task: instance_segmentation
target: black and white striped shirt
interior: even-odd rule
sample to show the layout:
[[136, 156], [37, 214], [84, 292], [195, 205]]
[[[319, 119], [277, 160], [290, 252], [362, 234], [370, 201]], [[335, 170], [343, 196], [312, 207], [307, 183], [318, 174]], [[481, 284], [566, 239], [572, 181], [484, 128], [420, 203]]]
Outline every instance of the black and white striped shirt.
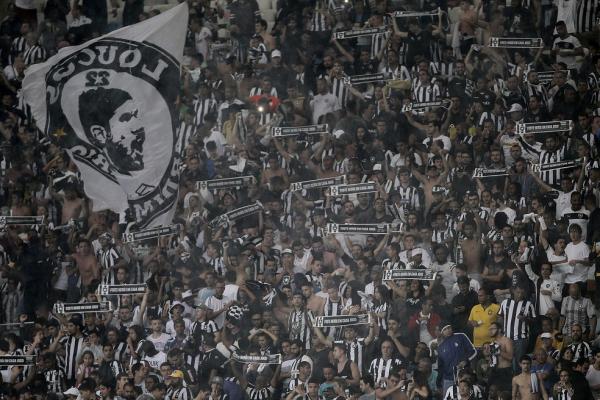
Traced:
[[[563, 161], [564, 157], [564, 146], [558, 150], [551, 152], [543, 149], [540, 153], [540, 164], [543, 165], [555, 162]], [[560, 184], [561, 170], [548, 170], [546, 171], [542, 171], [540, 176], [543, 181], [550, 186], [554, 186]]]
[[403, 80], [411, 80], [410, 72], [406, 66], [402, 65], [399, 65], [395, 68], [391, 68], [390, 66], [386, 66], [380, 69], [379, 73], [380, 72], [384, 74], [389, 78]]
[[312, 336], [311, 321], [313, 320], [313, 316], [311, 311], [301, 310], [295, 310], [290, 313], [288, 320], [289, 340], [299, 340], [303, 342], [306, 349], [309, 349], [311, 345], [311, 334]]
[[171, 400], [191, 400], [194, 398], [189, 388], [185, 387], [182, 387], [178, 389], [169, 388], [167, 392], [166, 399]]
[[344, 83], [342, 79], [332, 78], [331, 81], [331, 93], [336, 97], [337, 103], [337, 108], [343, 108], [346, 106], [349, 95], [349, 91], [347, 86]]
[[[461, 400], [458, 389], [458, 385], [455, 384], [448, 388], [446, 392], [443, 400]], [[483, 393], [481, 389], [478, 385], [473, 385], [471, 388], [472, 393], [472, 397], [470, 399], [478, 400], [483, 399]]]
[[121, 363], [125, 362], [128, 351], [128, 348], [126, 343], [121, 341], [117, 343], [117, 344], [113, 346], [114, 354], [114, 359], [119, 362]]
[[[201, 341], [205, 333], [206, 334], [213, 334], [219, 330], [214, 320], [208, 320], [206, 321], [194, 321], [190, 328], [190, 336]], [[195, 343], [199, 345], [202, 343]], [[196, 368], [197, 370], [197, 366], [193, 366]]]
[[584, 342], [577, 343], [571, 343], [567, 348], [573, 352], [573, 362], [576, 362], [581, 359], [589, 360], [592, 355], [591, 347], [588, 343]]
[[65, 371], [66, 379], [69, 380], [75, 379], [77, 365], [80, 356], [83, 350], [84, 344], [84, 336], [79, 337], [69, 336], [62, 340], [63, 344], [65, 348]]
[[590, 32], [598, 25], [597, 18], [600, 17], [600, 8], [598, 0], [580, 0], [577, 5], [576, 26], [576, 33]]
[[438, 86], [434, 84], [430, 84], [424, 85], [419, 82], [415, 86], [413, 92], [413, 100], [416, 102], [425, 102], [434, 101], [438, 100], [441, 96], [440, 91]]
[[[334, 302], [328, 297], [325, 302], [323, 312], [325, 316], [336, 316], [342, 314], [342, 310], [344, 306], [342, 299], [343, 298], [339, 298], [337, 302]], [[342, 327], [331, 327], [329, 328], [325, 328], [325, 334], [330, 337], [334, 339], [338, 339], [341, 337]]]
[[379, 33], [371, 36], [370, 57], [372, 59], [376, 59], [386, 44], [389, 33]]
[[401, 359], [393, 358], [386, 360], [382, 357], [373, 359], [371, 363], [368, 372], [373, 376], [375, 383], [385, 382], [385, 379], [387, 379], [394, 368], [399, 368], [402, 364]]
[[519, 315], [530, 318], [535, 318], [536, 315], [533, 304], [527, 300], [516, 301], [512, 299], [505, 299], [501, 304], [500, 309], [498, 314], [503, 316], [503, 324], [505, 335], [512, 340], [527, 339], [529, 335], [529, 326], [527, 322], [518, 318]]
[[217, 274], [219, 276], [224, 276], [227, 271], [226, 267], [225, 266], [223, 257], [216, 257], [218, 258], [213, 258], [208, 261], [208, 263]]
[[209, 98], [203, 99], [199, 98], [194, 100], [193, 104], [195, 117], [193, 122], [194, 126], [202, 126], [205, 121], [205, 117], [209, 114], [215, 112], [216, 108], [216, 102], [213, 98]]
[[115, 284], [116, 276], [116, 272], [113, 268], [119, 261], [121, 257], [115, 248], [111, 246], [107, 249], [99, 249], [96, 255], [98, 260], [102, 266], [103, 272], [103, 283], [108, 284]]
[[44, 376], [46, 383], [46, 387], [49, 392], [56, 393], [62, 393], [66, 390], [65, 375], [63, 371], [57, 368], [50, 370], [44, 371]]
[[29, 66], [38, 63], [45, 61], [47, 56], [46, 52], [44, 48], [38, 45], [34, 45], [25, 51], [24, 56], [23, 55], [25, 65]]
[[14, 57], [22, 53], [24, 53], [29, 49], [29, 45], [28, 45], [26, 40], [25, 37], [21, 36], [14, 39], [12, 42], [10, 51], [12, 56], [11, 63], [14, 61]]
[[315, 5], [315, 8], [313, 12], [312, 19], [310, 20], [308, 30], [314, 32], [322, 32], [330, 30], [330, 27], [327, 18], [326, 14], [322, 11], [327, 9], [327, 0], [318, 0]]
[[253, 385], [249, 384], [246, 388], [246, 392], [249, 400], [271, 400], [272, 396], [274, 392], [274, 388], [270, 386], [260, 389], [257, 388]]
[[178, 137], [182, 139], [180, 139], [180, 146], [179, 153], [183, 156], [185, 149], [189, 143], [191, 138], [195, 131], [195, 125], [189, 124], [182, 120], [180, 123], [178, 130]]
[[[254, 87], [250, 90], [249, 97], [262, 95], [268, 93], [265, 93], [263, 89], [259, 86], [255, 87]], [[269, 96], [278, 97], [277, 89], [273, 86], [268, 94]]]

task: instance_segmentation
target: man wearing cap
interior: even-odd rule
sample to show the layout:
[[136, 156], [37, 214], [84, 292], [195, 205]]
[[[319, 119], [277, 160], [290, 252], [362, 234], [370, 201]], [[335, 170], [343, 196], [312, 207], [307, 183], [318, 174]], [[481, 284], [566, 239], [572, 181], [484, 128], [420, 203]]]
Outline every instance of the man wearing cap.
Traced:
[[188, 318], [184, 318], [183, 315], [185, 308], [183, 304], [179, 301], [173, 301], [170, 308], [170, 312], [171, 318], [167, 322], [165, 328], [165, 332], [172, 338], [176, 336], [175, 328], [174, 326], [175, 322], [182, 321], [185, 325], [185, 334], [187, 335], [191, 326], [191, 322]]
[[189, 388], [183, 386], [183, 381], [184, 375], [181, 370], [174, 370], [169, 376], [171, 378], [165, 399], [168, 400], [192, 400], [193, 398], [192, 394]]
[[75, 400], [79, 398], [80, 394], [79, 390], [77, 388], [73, 387], [67, 390], [68, 391], [63, 392], [63, 394], [67, 400]]
[[449, 387], [454, 384], [454, 378], [455, 368], [464, 366], [469, 361], [474, 359], [477, 355], [477, 351], [467, 336], [463, 333], [454, 333], [451, 323], [443, 323], [441, 331], [441, 342], [438, 346], [438, 366], [439, 376], [442, 381], [443, 390], [442, 393], [446, 393]]

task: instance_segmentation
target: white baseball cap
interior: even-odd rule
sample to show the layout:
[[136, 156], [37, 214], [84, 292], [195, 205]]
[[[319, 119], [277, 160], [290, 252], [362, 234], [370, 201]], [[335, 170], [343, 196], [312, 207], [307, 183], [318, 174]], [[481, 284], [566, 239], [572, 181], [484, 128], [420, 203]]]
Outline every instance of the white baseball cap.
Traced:
[[64, 392], [62, 393], [66, 396], [70, 395], [75, 396], [79, 396], [80, 394], [79, 390], [77, 388], [73, 387]]

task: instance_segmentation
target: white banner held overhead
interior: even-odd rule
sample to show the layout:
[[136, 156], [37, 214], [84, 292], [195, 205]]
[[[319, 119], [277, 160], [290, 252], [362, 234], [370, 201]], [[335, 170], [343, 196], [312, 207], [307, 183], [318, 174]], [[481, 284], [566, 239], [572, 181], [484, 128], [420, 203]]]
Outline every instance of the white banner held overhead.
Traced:
[[327, 223], [325, 230], [327, 234], [365, 234], [369, 235], [376, 234], [386, 234], [390, 232], [390, 224], [347, 224]]
[[479, 168], [475, 168], [472, 177], [475, 178], [483, 178], [494, 177], [507, 176], [509, 171], [505, 168], [497, 169]]
[[344, 195], [364, 193], [369, 193], [376, 192], [377, 188], [375, 182], [364, 182], [366, 183], [352, 184], [334, 185], [330, 187], [330, 195], [335, 197]]
[[355, 38], [360, 37], [369, 36], [386, 33], [388, 30], [388, 28], [384, 26], [384, 27], [357, 29], [350, 30], [337, 32], [334, 33], [335, 39], [339, 40]]
[[243, 176], [241, 177], [236, 177], [216, 179], [204, 181], [199, 181], [195, 184], [198, 190], [214, 190], [230, 188], [239, 188], [253, 184], [256, 182], [254, 176]]
[[533, 133], [548, 133], [568, 131], [572, 130], [573, 126], [573, 120], [562, 120], [560, 121], [545, 121], [529, 123], [518, 123], [515, 128], [516, 133], [521, 135]]
[[44, 216], [0, 216], [0, 230], [9, 225], [15, 226], [13, 225], [42, 225], [44, 222]]
[[112, 306], [111, 302], [105, 301], [101, 302], [77, 303], [55, 303], [53, 311], [58, 314], [71, 314], [73, 313], [78, 314], [91, 313], [112, 311]]
[[271, 127], [271, 134], [273, 137], [294, 136], [305, 134], [322, 134], [328, 132], [328, 124], [319, 124], [315, 125], [302, 126], [292, 127]]
[[543, 47], [543, 40], [540, 38], [519, 38], [497, 37], [490, 37], [489, 42], [489, 47], [496, 48], [538, 48]]
[[81, 174], [86, 195], [93, 200], [94, 211], [108, 209], [118, 213], [129, 212], [139, 229], [170, 224], [174, 215], [179, 186], [178, 125], [178, 113], [176, 102], [179, 94], [180, 68], [188, 23], [188, 6], [184, 3], [145, 21], [125, 27], [80, 45], [63, 48], [46, 62], [33, 65], [27, 69], [23, 84], [24, 97], [31, 110], [38, 127], [55, 144], [68, 152]]
[[111, 285], [103, 284], [98, 286], [98, 293], [103, 296], [112, 295], [140, 294], [145, 293], [147, 286], [144, 282], [143, 284], [133, 284]]
[[396, 11], [393, 13], [393, 17], [400, 18], [405, 18], [429, 16], [436, 16], [440, 13], [440, 9], [438, 8], [437, 10], [429, 11]]
[[231, 358], [240, 363], [249, 363], [272, 364], [281, 364], [282, 360], [281, 354], [252, 355], [244, 355], [233, 352]]
[[344, 77], [343, 80], [344, 84], [348, 84], [353, 86], [362, 84], [373, 83], [383, 82], [387, 81], [386, 77], [384, 73], [372, 73], [370, 74], [364, 74], [360, 75], [348, 76]]
[[36, 364], [36, 355], [2, 355], [0, 358], [0, 366], [30, 366]]
[[400, 280], [435, 280], [437, 273], [429, 269], [401, 269], [395, 268], [383, 272], [383, 281]]
[[314, 180], [297, 182], [292, 182], [290, 185], [290, 190], [294, 192], [304, 190], [317, 189], [327, 187], [338, 184], [341, 184], [345, 178], [344, 176], [339, 176], [332, 178], [323, 178]]
[[178, 234], [181, 228], [180, 224], [177, 224], [164, 227], [150, 228], [141, 231], [129, 232], [123, 233], [122, 240], [124, 243], [128, 243], [167, 236]]
[[448, 101], [441, 100], [439, 101], [417, 102], [409, 103], [402, 105], [402, 112], [407, 112], [415, 110], [420, 110], [429, 108], [433, 108], [448, 107], [449, 103]]
[[560, 170], [564, 169], [580, 167], [582, 162], [580, 158], [576, 160], [565, 160], [556, 162], [541, 164], [531, 164], [532, 170], [538, 173], [542, 171]]
[[347, 315], [325, 316], [319, 316], [315, 317], [314, 326], [320, 328], [339, 327], [355, 325], [364, 324], [370, 324], [370, 314], [361, 314], [359, 315]]

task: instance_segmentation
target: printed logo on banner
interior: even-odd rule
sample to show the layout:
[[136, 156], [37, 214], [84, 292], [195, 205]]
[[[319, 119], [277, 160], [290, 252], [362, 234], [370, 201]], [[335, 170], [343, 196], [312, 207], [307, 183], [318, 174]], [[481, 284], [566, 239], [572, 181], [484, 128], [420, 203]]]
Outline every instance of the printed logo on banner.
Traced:
[[104, 38], [62, 59], [46, 73], [46, 102], [47, 107], [46, 134], [60, 145], [70, 150], [75, 161], [96, 172], [98, 179], [92, 184], [109, 188], [118, 185], [127, 197], [128, 205], [141, 229], [158, 217], [170, 210], [177, 199], [178, 185], [178, 162], [175, 156], [177, 116], [175, 104], [179, 88], [172, 83], [179, 81], [179, 64], [172, 56], [156, 46], [146, 43], [114, 38]]

